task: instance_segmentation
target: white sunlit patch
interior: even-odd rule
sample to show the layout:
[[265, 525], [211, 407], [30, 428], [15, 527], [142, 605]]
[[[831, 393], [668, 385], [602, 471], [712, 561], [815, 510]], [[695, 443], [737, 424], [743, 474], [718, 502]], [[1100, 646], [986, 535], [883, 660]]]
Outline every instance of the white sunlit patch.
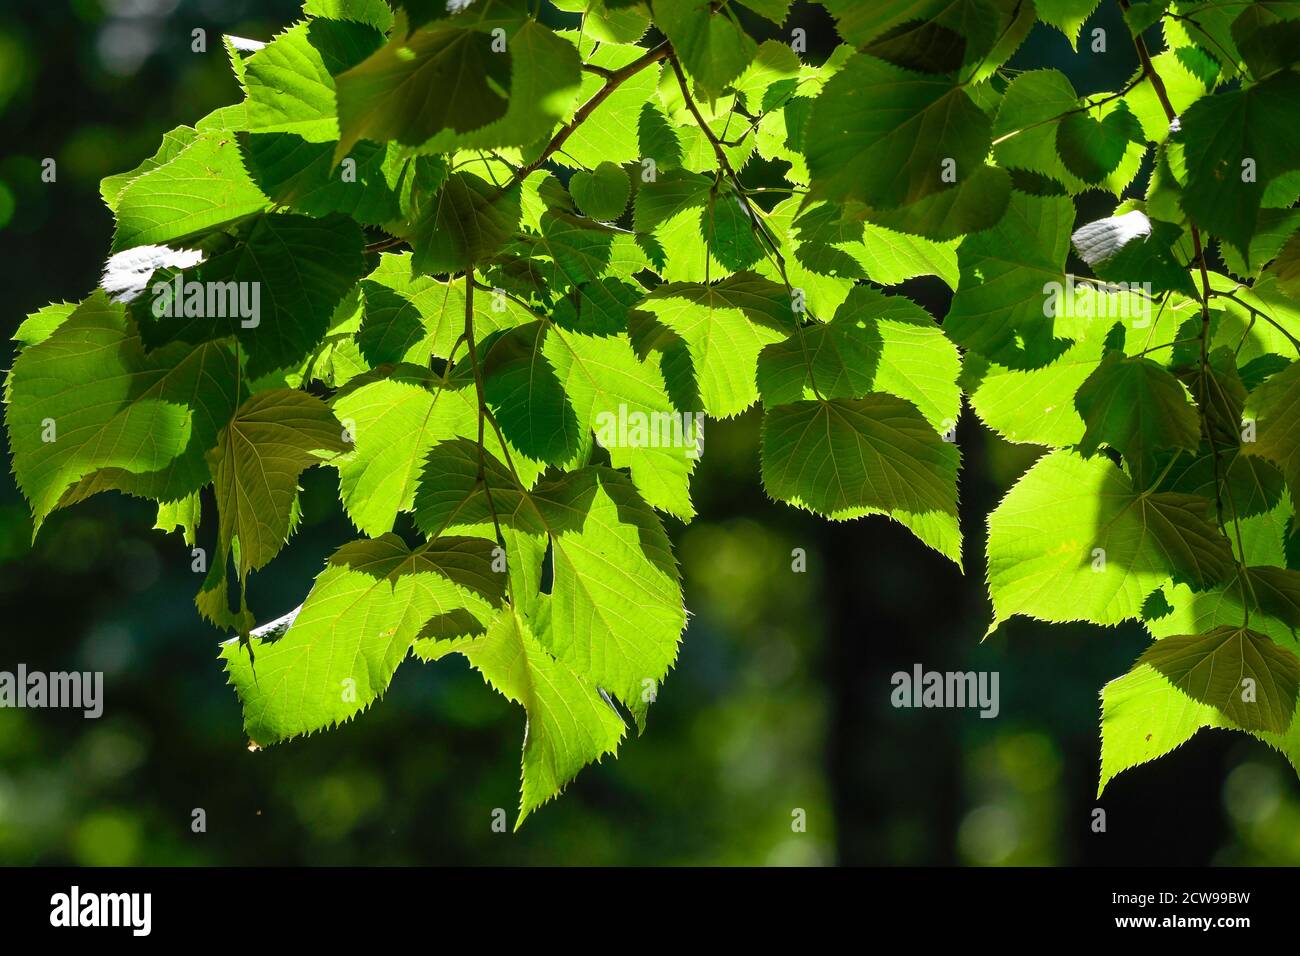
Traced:
[[227, 34], [225, 38], [234, 49], [241, 52], [255, 52], [262, 49], [267, 45], [265, 41], [256, 40]]
[[116, 254], [107, 259], [100, 285], [114, 301], [129, 302], [143, 293], [153, 272], [157, 269], [171, 267], [182, 269], [189, 268], [204, 260], [204, 253], [199, 250], [179, 250], [157, 245], [138, 246]]
[[1072, 234], [1071, 240], [1079, 255], [1090, 267], [1110, 258], [1135, 238], [1150, 236], [1152, 223], [1144, 213], [1135, 210], [1125, 214], [1085, 224]]

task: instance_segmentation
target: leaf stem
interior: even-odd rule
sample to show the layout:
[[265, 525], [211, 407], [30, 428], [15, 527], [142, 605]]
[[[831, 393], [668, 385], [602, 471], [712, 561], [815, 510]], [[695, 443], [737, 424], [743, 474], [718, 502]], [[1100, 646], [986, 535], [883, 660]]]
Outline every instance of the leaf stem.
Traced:
[[1211, 290], [1208, 296], [1226, 298], [1236, 303], [1249, 311], [1252, 315], [1252, 319], [1257, 318], [1262, 319], [1282, 333], [1295, 348], [1300, 352], [1300, 340], [1282, 325], [1266, 313], [1250, 304], [1232, 293], [1215, 290]]
[[388, 237], [365, 246], [363, 251], [367, 253], [383, 251], [401, 245], [405, 244], [408, 240], [398, 237]]
[[464, 334], [472, 367], [478, 405], [478, 462], [477, 481], [482, 483], [498, 543], [504, 553], [506, 548], [486, 471], [485, 423], [490, 413], [486, 404], [483, 377], [479, 363], [473, 329], [473, 295], [475, 286], [472, 268], [466, 270], [466, 287], [465, 294], [466, 302]]
[[[793, 302], [794, 290], [789, 280], [785, 260], [776, 241], [767, 231], [760, 214], [749, 200], [747, 192], [731, 164], [720, 141], [703, 117], [690, 90], [688, 81], [675, 53], [670, 46], [668, 54], [668, 60], [674, 72], [688, 109], [712, 146], [721, 171], [732, 183], [736, 195], [748, 217], [752, 228], [766, 247], [764, 252], [775, 266]], [[802, 321], [796, 315], [794, 324], [807, 370], [812, 391], [819, 401], [825, 401], [817, 386], [815, 373], [805, 339]], [[708, 261], [706, 249], [706, 266]]]
[[1174, 347], [1179, 345], [1195, 343], [1200, 341], [1200, 336], [1196, 336], [1190, 338], [1177, 340], [1148, 347], [1138, 352], [1134, 353], [1131, 357], [1140, 357], [1152, 352]]
[[1167, 476], [1177, 462], [1182, 453], [1182, 449], [1176, 449], [1174, 454], [1167, 463], [1158, 476], [1151, 484], [1148, 488], [1146, 494], [1154, 493]]

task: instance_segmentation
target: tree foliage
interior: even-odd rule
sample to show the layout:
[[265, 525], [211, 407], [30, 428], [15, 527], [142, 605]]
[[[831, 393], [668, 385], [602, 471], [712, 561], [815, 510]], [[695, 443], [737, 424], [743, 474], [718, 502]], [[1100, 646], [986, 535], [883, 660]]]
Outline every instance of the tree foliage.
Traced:
[[[762, 406], [762, 483], [773, 498], [835, 520], [886, 514], [961, 567], [956, 426], [964, 398], [992, 433], [1044, 450], [988, 518], [987, 569], [994, 628], [1017, 614], [1048, 621], [1145, 622], [1154, 643], [1102, 696], [1102, 783], [1213, 726], [1254, 733], [1299, 765], [1300, 554], [1293, 528], [1300, 481], [1300, 76], [1300, 2], [1119, 0], [1130, 35], [1106, 38], [1084, 30], [1098, 0], [823, 0], [841, 42], [820, 64], [807, 61], [801, 36], [759, 42], [745, 24], [786, 22], [786, 0], [473, 0], [308, 0], [301, 19], [254, 52], [227, 47], [244, 99], [166, 135], [156, 155], [101, 185], [117, 223], [102, 290], [28, 317], [4, 396], [14, 472], [36, 520], [106, 489], [157, 500], [160, 524], [196, 542], [205, 499], [215, 512], [212, 559], [195, 598], [201, 614], [233, 635], [221, 652], [253, 742], [267, 745], [349, 721], [381, 697], [399, 664], [458, 654], [525, 713], [521, 820], [640, 727], [677, 655], [687, 615], [664, 519], [688, 521], [701, 424]], [[293, 535], [302, 471], [336, 468], [342, 508], [360, 535], [332, 555], [299, 608], [261, 628], [244, 590]], [[1139, 67], [1119, 91], [1080, 94], [1063, 72], [1006, 67], [1036, 20], [1062, 32], [1083, 57], [1107, 42], [1133, 50]], [[893, 287], [922, 275], [952, 288], [951, 308], [935, 318]], [[1081, 222], [1079, 199], [1110, 198], [1111, 215]], [[747, 187], [751, 166], [785, 185]]]

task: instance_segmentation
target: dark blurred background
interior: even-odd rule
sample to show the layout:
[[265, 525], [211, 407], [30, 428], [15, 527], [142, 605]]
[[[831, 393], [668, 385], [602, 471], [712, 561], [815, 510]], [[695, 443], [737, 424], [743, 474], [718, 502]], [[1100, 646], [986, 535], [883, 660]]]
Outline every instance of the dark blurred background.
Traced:
[[[33, 545], [30, 516], [6, 469], [0, 485], [0, 670], [103, 670], [106, 708], [98, 721], [65, 711], [0, 709], [0, 863], [157, 864], [1290, 864], [1300, 862], [1300, 786], [1282, 757], [1247, 739], [1207, 730], [1171, 756], [1120, 776], [1097, 802], [1099, 688], [1129, 667], [1145, 643], [1139, 627], [1048, 626], [1017, 618], [981, 644], [990, 613], [983, 587], [984, 517], [1035, 454], [992, 439], [968, 413], [960, 424], [966, 576], [884, 518], [833, 525], [766, 499], [758, 482], [758, 416], [753, 413], [713, 425], [694, 488], [700, 517], [687, 528], [671, 520], [692, 617], [680, 658], [652, 712], [647, 734], [624, 744], [620, 757], [586, 769], [561, 799], [537, 812], [518, 834], [492, 832], [493, 809], [516, 815], [523, 716], [454, 655], [435, 665], [404, 664], [382, 703], [344, 728], [250, 754], [236, 699], [215, 656], [220, 635], [199, 620], [192, 602], [198, 581], [181, 537], [152, 530], [154, 506], [118, 495], [103, 495], [52, 516]], [[294, 0], [58, 0], [6, 5], [0, 18], [0, 275], [4, 285], [3, 368], [13, 359], [7, 340], [24, 315], [52, 301], [81, 299], [95, 287], [113, 226], [97, 182], [150, 156], [164, 132], [238, 98], [219, 34], [269, 39], [298, 15]], [[338, 508], [335, 472], [321, 467], [304, 475], [303, 526], [278, 560], [255, 577], [254, 605], [266, 620], [300, 603], [326, 554], [353, 536]], [[1062, 68], [1082, 92], [1117, 88], [1137, 65], [1118, 15], [1110, 2], [1088, 23], [1111, 32], [1110, 54], [1074, 53], [1061, 35], [1039, 25], [1011, 66]], [[971, 710], [893, 709], [889, 675], [918, 663], [935, 670], [998, 670], [1002, 712], [990, 721]], [[789, 24], [808, 28], [811, 55], [836, 43], [831, 24], [818, 9], [799, 3]], [[941, 316], [947, 290], [919, 281], [905, 290]], [[207, 30], [208, 53], [191, 53], [191, 30]], [[57, 159], [57, 183], [41, 182], [42, 158]], [[806, 549], [807, 572], [791, 572], [791, 549]], [[1104, 216], [1111, 201], [1094, 193], [1084, 209]], [[1107, 810], [1107, 832], [1091, 832], [1092, 811]], [[207, 832], [191, 832], [194, 809], [206, 811]], [[806, 832], [791, 828], [798, 809], [806, 816]]]

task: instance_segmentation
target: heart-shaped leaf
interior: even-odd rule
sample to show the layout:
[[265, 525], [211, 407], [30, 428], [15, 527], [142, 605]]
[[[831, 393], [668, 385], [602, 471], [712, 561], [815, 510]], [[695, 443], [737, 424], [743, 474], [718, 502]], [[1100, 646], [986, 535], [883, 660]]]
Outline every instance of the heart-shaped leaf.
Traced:
[[1119, 166], [1130, 142], [1141, 142], [1143, 138], [1140, 122], [1122, 102], [1100, 122], [1087, 111], [1071, 113], [1062, 120], [1057, 129], [1057, 149], [1063, 162], [1070, 172], [1089, 183], [1099, 183]]
[[581, 211], [591, 218], [606, 221], [618, 220], [626, 208], [630, 197], [630, 184], [626, 173], [614, 163], [606, 161], [599, 164], [593, 172], [576, 171], [569, 182], [570, 193]]

